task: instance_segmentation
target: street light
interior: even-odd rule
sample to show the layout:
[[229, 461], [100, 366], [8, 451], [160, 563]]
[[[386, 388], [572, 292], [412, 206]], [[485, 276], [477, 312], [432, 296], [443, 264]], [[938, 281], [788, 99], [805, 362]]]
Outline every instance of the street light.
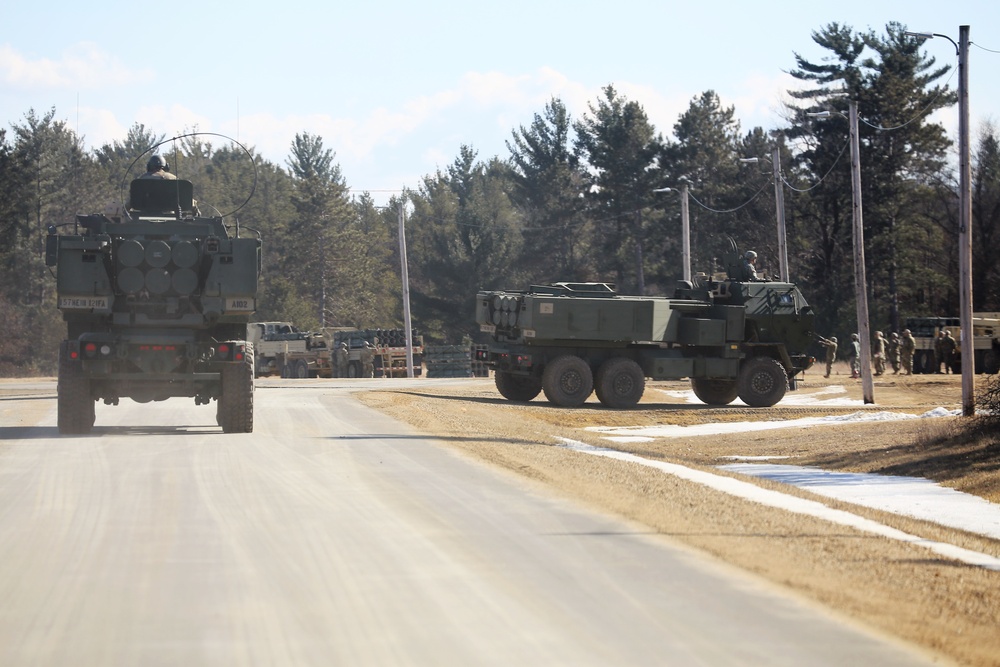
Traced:
[[[783, 187], [781, 172], [779, 148], [776, 146], [773, 150], [771, 161], [772, 162], [775, 193], [779, 271], [780, 278], [784, 282], [790, 282], [790, 275], [788, 265]], [[759, 161], [757, 157], [739, 159], [741, 163], [755, 163]]]
[[960, 309], [962, 376], [963, 416], [975, 416], [974, 381], [975, 364], [974, 355], [972, 280], [972, 242], [971, 173], [969, 125], [968, 61], [969, 25], [960, 26], [960, 35], [958, 44], [947, 35], [937, 33], [905, 32], [906, 35], [926, 39], [941, 37], [949, 40], [955, 47], [958, 58], [959, 76], [958, 90], [959, 102], [960, 205], [959, 218], [959, 291]]
[[688, 184], [683, 184], [679, 190], [668, 187], [654, 189], [653, 193], [670, 192], [680, 192], [681, 198], [682, 238], [682, 256], [683, 278], [686, 281], [692, 281], [691, 266], [690, 232], [689, 213], [689, 207]]
[[[871, 359], [871, 342], [864, 254], [864, 243], [859, 148], [857, 103], [852, 100], [849, 104], [849, 117], [851, 153], [853, 216], [853, 233], [857, 315], [861, 350], [860, 361], [864, 404], [874, 404]], [[824, 111], [806, 114], [810, 117], [822, 119], [830, 117], [831, 111]]]

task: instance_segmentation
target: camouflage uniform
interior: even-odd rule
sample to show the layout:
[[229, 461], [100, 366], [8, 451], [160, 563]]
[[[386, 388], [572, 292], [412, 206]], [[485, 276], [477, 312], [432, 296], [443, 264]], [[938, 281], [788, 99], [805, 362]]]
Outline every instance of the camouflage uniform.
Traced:
[[834, 363], [838, 346], [837, 338], [833, 337], [830, 339], [819, 337], [819, 341], [826, 349], [826, 354], [825, 358], [826, 366], [826, 371], [825, 378], [829, 378], [831, 373], [832, 365]]
[[902, 339], [900, 345], [901, 365], [903, 370], [903, 374], [907, 375], [911, 375], [913, 371], [913, 357], [916, 347], [915, 339], [909, 329], [904, 329]]
[[887, 343], [887, 352], [890, 363], [893, 369], [893, 374], [898, 374], [900, 369], [900, 343], [899, 336], [896, 332], [892, 332]]
[[885, 339], [880, 331], [876, 331], [875, 336], [873, 353], [875, 370], [875, 375], [878, 376], [884, 374], [886, 367], [886, 350]]
[[374, 378], [374, 356], [375, 350], [371, 344], [366, 341], [364, 347], [361, 352], [361, 360], [363, 368], [362, 377], [369, 378]]
[[945, 358], [946, 354], [945, 332], [943, 329], [938, 331], [938, 334], [934, 342], [935, 374], [942, 374], [941, 367], [944, 363], [947, 373], [947, 363]]
[[858, 334], [851, 334], [851, 350], [848, 359], [850, 363], [852, 373], [851, 377], [855, 379], [860, 377], [860, 344]]
[[348, 377], [348, 372], [349, 356], [346, 344], [342, 342], [338, 346], [336, 352], [336, 360], [337, 376], [343, 378]]
[[952, 366], [955, 360], [955, 355], [957, 347], [957, 343], [952, 336], [950, 330], [945, 330], [945, 335], [942, 342], [943, 358], [946, 374], [952, 372]]

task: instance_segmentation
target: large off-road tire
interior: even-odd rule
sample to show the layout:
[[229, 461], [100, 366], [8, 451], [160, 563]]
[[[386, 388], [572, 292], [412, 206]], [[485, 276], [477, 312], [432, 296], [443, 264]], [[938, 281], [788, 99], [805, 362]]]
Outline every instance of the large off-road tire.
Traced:
[[83, 373], [80, 362], [69, 357], [66, 344], [64, 342], [60, 347], [57, 389], [57, 425], [60, 433], [76, 435], [89, 433], [94, 425], [96, 417], [95, 403], [90, 394], [89, 380]]
[[739, 392], [739, 384], [737, 380], [698, 378], [692, 378], [691, 383], [693, 392], [697, 398], [707, 405], [719, 406], [731, 404], [736, 398]]
[[929, 350], [920, 350], [915, 353], [914, 362], [914, 374], [930, 374], [935, 372], [934, 363], [935, 359], [933, 351]]
[[218, 406], [217, 419], [224, 433], [249, 433], [253, 431], [253, 396], [254, 392], [253, 355], [252, 346], [248, 342], [243, 362], [226, 364], [222, 371], [222, 390]]
[[983, 372], [989, 374], [997, 374], [1000, 370], [1000, 352], [994, 349], [986, 351], [983, 357]]
[[624, 409], [631, 408], [638, 404], [644, 392], [645, 382], [645, 376], [640, 366], [634, 360], [623, 357], [615, 357], [605, 361], [598, 369], [595, 381], [595, 391], [598, 398], [605, 407], [616, 409]]
[[779, 402], [785, 395], [788, 385], [788, 378], [783, 366], [777, 360], [767, 357], [755, 357], [745, 361], [741, 369], [738, 381], [739, 388], [738, 397], [750, 407], [770, 407]]
[[542, 389], [542, 382], [534, 377], [516, 375], [502, 371], [495, 371], [495, 383], [498, 391], [506, 399], [517, 402], [528, 402], [538, 396]]
[[582, 358], [572, 355], [561, 355], [548, 364], [543, 372], [542, 385], [545, 396], [553, 404], [565, 407], [575, 407], [583, 404], [593, 391], [593, 375], [589, 365]]
[[304, 360], [301, 359], [296, 362], [294, 369], [294, 377], [300, 379], [307, 379], [309, 376], [309, 372], [308, 363]]

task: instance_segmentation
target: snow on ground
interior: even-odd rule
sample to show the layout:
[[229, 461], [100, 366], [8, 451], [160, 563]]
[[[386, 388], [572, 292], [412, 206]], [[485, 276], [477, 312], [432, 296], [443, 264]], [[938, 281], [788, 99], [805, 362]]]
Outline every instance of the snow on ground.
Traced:
[[923, 478], [888, 476], [872, 474], [828, 471], [817, 468], [789, 465], [746, 463], [719, 465], [720, 469], [789, 484], [823, 496], [929, 521], [1000, 540], [1000, 506], [973, 495], [963, 493]]
[[657, 438], [665, 438], [710, 435], [791, 428], [798, 428], [875, 421], [889, 421], [957, 415], [961, 411], [949, 411], [942, 408], [936, 408], [921, 415], [906, 413], [888, 412], [860, 411], [845, 415], [803, 418], [790, 420], [718, 423], [684, 426], [668, 424], [632, 427], [588, 427], [586, 430], [604, 434], [604, 438], [614, 442], [647, 442]]
[[[581, 442], [563, 438], [557, 438], [561, 446], [586, 454], [617, 459], [655, 468], [665, 473], [703, 485], [728, 494], [770, 506], [801, 514], [812, 516], [874, 534], [922, 546], [944, 557], [993, 570], [1000, 571], [1000, 558], [916, 536], [842, 510], [833, 509], [818, 501], [809, 500], [760, 487], [752, 483], [675, 464], [643, 458], [626, 452], [605, 448], [594, 447]], [[1000, 512], [1000, 508], [990, 503], [986, 503], [986, 508], [979, 507], [977, 511]], [[935, 499], [934, 504], [944, 506], [952, 500]], [[891, 483], [894, 478], [885, 477], [886, 483]]]
[[[801, 488], [825, 497], [925, 520], [1000, 540], [1000, 505], [937, 484], [927, 479], [826, 471], [810, 467], [749, 462], [783, 457], [738, 456], [740, 462], [719, 466], [722, 470], [769, 479]], [[609, 449], [560, 438], [561, 445], [583, 453], [619, 459], [657, 468], [664, 472], [737, 496], [790, 511], [807, 514], [876, 534], [921, 545], [943, 556], [1000, 571], [1000, 559], [954, 546], [920, 538], [844, 511], [831, 509], [819, 501], [806, 500], [731, 478]], [[590, 427], [586, 429], [614, 442], [646, 442], [658, 438], [697, 436], [788, 428], [805, 428], [872, 421], [887, 421], [941, 417], [961, 414], [940, 407], [919, 415], [895, 412], [858, 411], [851, 414], [777, 421], [723, 423], [683, 426], [669, 424], [633, 427]], [[812, 393], [785, 397], [781, 405], [858, 405], [864, 402], [843, 398], [844, 387], [828, 387]], [[664, 391], [668, 395], [694, 403], [700, 402], [690, 391]]]
[[[835, 386], [831, 385], [809, 393], [799, 390], [786, 393], [785, 397], [781, 400], [780, 405], [787, 406], [815, 405], [820, 406], [865, 406], [864, 401], [860, 399], [850, 399], [843, 395], [847, 393], [845, 386]], [[673, 398], [683, 399], [686, 403], [701, 404], [700, 400], [695, 396], [693, 390], [669, 390], [655, 389]], [[733, 401], [732, 405], [746, 405], [738, 398]]]

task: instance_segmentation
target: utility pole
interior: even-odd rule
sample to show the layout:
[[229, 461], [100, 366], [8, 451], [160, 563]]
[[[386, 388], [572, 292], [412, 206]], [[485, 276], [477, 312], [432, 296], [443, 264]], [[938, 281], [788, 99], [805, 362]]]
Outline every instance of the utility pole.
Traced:
[[683, 279], [690, 282], [692, 278], [691, 266], [690, 230], [689, 213], [689, 195], [688, 186], [685, 182], [679, 190], [669, 187], [654, 189], [653, 193], [669, 192], [673, 191], [680, 192], [681, 196], [682, 245], [682, 255]]
[[974, 374], [975, 370], [973, 325], [972, 270], [972, 215], [971, 170], [969, 128], [968, 51], [970, 26], [964, 24], [960, 29], [959, 43], [945, 34], [906, 31], [906, 35], [927, 39], [939, 36], [949, 40], [955, 47], [958, 58], [959, 80], [958, 84], [960, 177], [959, 198], [959, 289], [961, 337], [960, 344], [962, 376], [962, 396], [963, 416], [975, 416]]
[[853, 213], [853, 235], [857, 314], [861, 353], [860, 358], [862, 387], [864, 404], [874, 404], [871, 358], [871, 340], [865, 267], [861, 185], [857, 102], [852, 100], [849, 104]]
[[969, 25], [960, 26], [959, 50], [959, 81], [958, 85], [959, 103], [960, 186], [959, 255], [959, 290], [960, 304], [962, 391], [963, 416], [975, 416], [974, 375], [975, 371], [974, 352], [972, 280], [972, 246], [971, 175], [969, 131], [968, 49], [969, 45]]
[[405, 237], [405, 197], [401, 197], [398, 210], [399, 238], [399, 245], [401, 269], [403, 312], [405, 332], [406, 350], [407, 378], [414, 378], [413, 345], [410, 306], [410, 302], [407, 255]]
[[783, 190], [783, 182], [781, 174], [780, 157], [780, 147], [776, 145], [773, 151], [772, 161], [775, 192], [776, 217], [777, 221], [777, 236], [780, 278], [784, 282], [790, 282], [788, 260], [784, 205]]
[[689, 197], [688, 184], [684, 183], [681, 188], [681, 207], [682, 229], [682, 249], [683, 279], [687, 281], [692, 281], [691, 262], [690, 231], [689, 210]]

